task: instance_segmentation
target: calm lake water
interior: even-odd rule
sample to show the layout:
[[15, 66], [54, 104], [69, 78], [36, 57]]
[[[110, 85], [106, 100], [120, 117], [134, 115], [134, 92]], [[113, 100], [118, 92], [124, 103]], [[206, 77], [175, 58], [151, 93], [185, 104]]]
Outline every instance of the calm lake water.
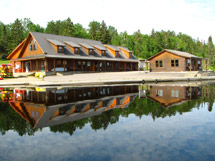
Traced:
[[101, 87], [57, 88], [33, 88], [29, 89], [21, 88], [0, 88], [0, 160], [33, 161], [42, 160], [72, 160], [91, 161], [101, 160], [110, 161], [156, 160], [170, 161], [197, 160], [201, 161], [208, 160], [215, 160], [215, 110], [214, 106], [215, 92], [215, 83], [203, 84], [196, 83], [191, 85], [164, 85], [160, 84], [150, 85], [105, 86]]

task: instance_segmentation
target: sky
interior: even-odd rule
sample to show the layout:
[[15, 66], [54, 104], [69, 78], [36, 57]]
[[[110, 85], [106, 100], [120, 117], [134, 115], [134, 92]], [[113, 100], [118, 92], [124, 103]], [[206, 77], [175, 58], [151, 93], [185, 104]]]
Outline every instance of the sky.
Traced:
[[0, 0], [0, 21], [5, 24], [9, 24], [14, 22], [16, 18], [22, 19], [25, 18], [30, 18], [33, 23], [46, 27], [47, 23], [52, 20], [66, 20], [69, 16], [74, 23], [79, 23], [83, 25], [83, 27], [88, 28], [88, 25], [92, 20], [100, 22], [104, 20], [107, 25], [113, 26], [120, 32], [127, 31], [128, 34], [132, 34], [139, 29], [144, 34], [150, 34], [153, 28], [156, 31], [166, 30], [174, 31], [177, 33], [181, 32], [185, 34], [189, 35], [195, 39], [204, 40], [207, 42], [209, 36], [212, 36], [213, 40], [215, 40], [215, 0], [62, 0], [58, 1], [52, 0], [38, 0], [34, 1], [28, 0]]

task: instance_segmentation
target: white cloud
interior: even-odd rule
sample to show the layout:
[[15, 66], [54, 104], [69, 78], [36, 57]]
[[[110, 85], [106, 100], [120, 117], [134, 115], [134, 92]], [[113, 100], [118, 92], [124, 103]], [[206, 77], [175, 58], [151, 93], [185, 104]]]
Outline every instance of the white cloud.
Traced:
[[215, 18], [215, 2], [207, 1], [177, 0], [111, 0], [60, 0], [62, 1], [44, 0], [31, 1], [27, 0], [1, 0], [0, 10], [1, 20], [4, 23], [11, 23], [17, 18], [22, 18], [29, 17], [35, 23], [37, 23], [45, 27], [48, 21], [55, 20], [63, 20], [70, 17], [74, 23], [81, 23], [86, 29], [92, 20], [100, 21], [104, 20], [107, 24], [116, 27], [121, 32], [126, 31], [130, 34], [132, 34], [139, 29], [144, 33], [149, 34], [153, 28], [156, 30], [171, 30], [177, 32], [175, 33], [181, 32], [189, 35], [196, 39], [197, 38], [206, 40], [211, 35], [215, 38], [214, 30], [215, 26], [214, 16]]

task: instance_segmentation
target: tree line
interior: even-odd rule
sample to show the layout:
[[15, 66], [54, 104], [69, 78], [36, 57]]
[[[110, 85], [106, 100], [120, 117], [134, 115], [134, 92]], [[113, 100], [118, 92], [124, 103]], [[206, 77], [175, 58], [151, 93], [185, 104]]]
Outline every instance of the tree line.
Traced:
[[176, 34], [174, 31], [156, 31], [152, 30], [150, 34], [142, 34], [139, 29], [130, 36], [126, 31], [119, 33], [115, 27], [106, 25], [104, 21], [100, 22], [96, 21], [91, 21], [89, 24], [87, 29], [78, 23], [75, 25], [69, 17], [65, 20], [49, 21], [45, 29], [38, 24], [34, 24], [29, 18], [22, 19], [16, 19], [13, 23], [9, 24], [4, 24], [0, 21], [0, 54], [4, 55], [3, 58], [4, 58], [21, 42], [26, 38], [28, 33], [32, 31], [37, 32], [47, 33], [60, 35], [83, 38], [101, 41], [104, 44], [108, 44], [120, 46], [125, 46], [129, 48], [134, 54], [138, 58], [146, 59], [164, 49], [170, 49], [174, 50], [185, 51], [204, 58], [208, 59], [211, 66], [215, 66], [215, 49], [213, 41], [210, 35], [207, 42], [197, 39], [197, 40], [188, 35], [181, 33]]

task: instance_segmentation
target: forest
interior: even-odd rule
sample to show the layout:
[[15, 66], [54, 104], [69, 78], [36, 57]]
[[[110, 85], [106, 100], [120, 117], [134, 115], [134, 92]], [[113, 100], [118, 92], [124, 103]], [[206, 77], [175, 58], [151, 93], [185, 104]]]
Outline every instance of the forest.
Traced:
[[25, 18], [23, 19], [16, 19], [13, 23], [9, 24], [5, 24], [0, 21], [0, 58], [6, 59], [7, 55], [11, 53], [19, 43], [23, 41], [27, 36], [29, 32], [39, 32], [60, 35], [75, 37], [97, 40], [101, 41], [104, 44], [108, 44], [120, 46], [125, 46], [129, 48], [134, 54], [137, 58], [146, 59], [164, 49], [170, 49], [188, 52], [195, 55], [199, 56], [208, 60], [211, 67], [215, 67], [215, 49], [213, 41], [211, 36], [209, 35], [207, 42], [198, 39], [194, 39], [190, 36], [182, 33], [181, 32], [176, 34], [174, 31], [155, 31], [153, 28], [150, 34], [142, 34], [139, 29], [130, 36], [126, 31], [119, 33], [116, 28], [112, 26], [108, 26], [103, 20], [102, 22], [92, 21], [90, 22], [87, 29], [78, 23], [74, 24], [70, 18], [64, 20], [50, 21], [47, 24], [46, 28], [42, 27], [38, 24], [33, 23], [30, 18]]

